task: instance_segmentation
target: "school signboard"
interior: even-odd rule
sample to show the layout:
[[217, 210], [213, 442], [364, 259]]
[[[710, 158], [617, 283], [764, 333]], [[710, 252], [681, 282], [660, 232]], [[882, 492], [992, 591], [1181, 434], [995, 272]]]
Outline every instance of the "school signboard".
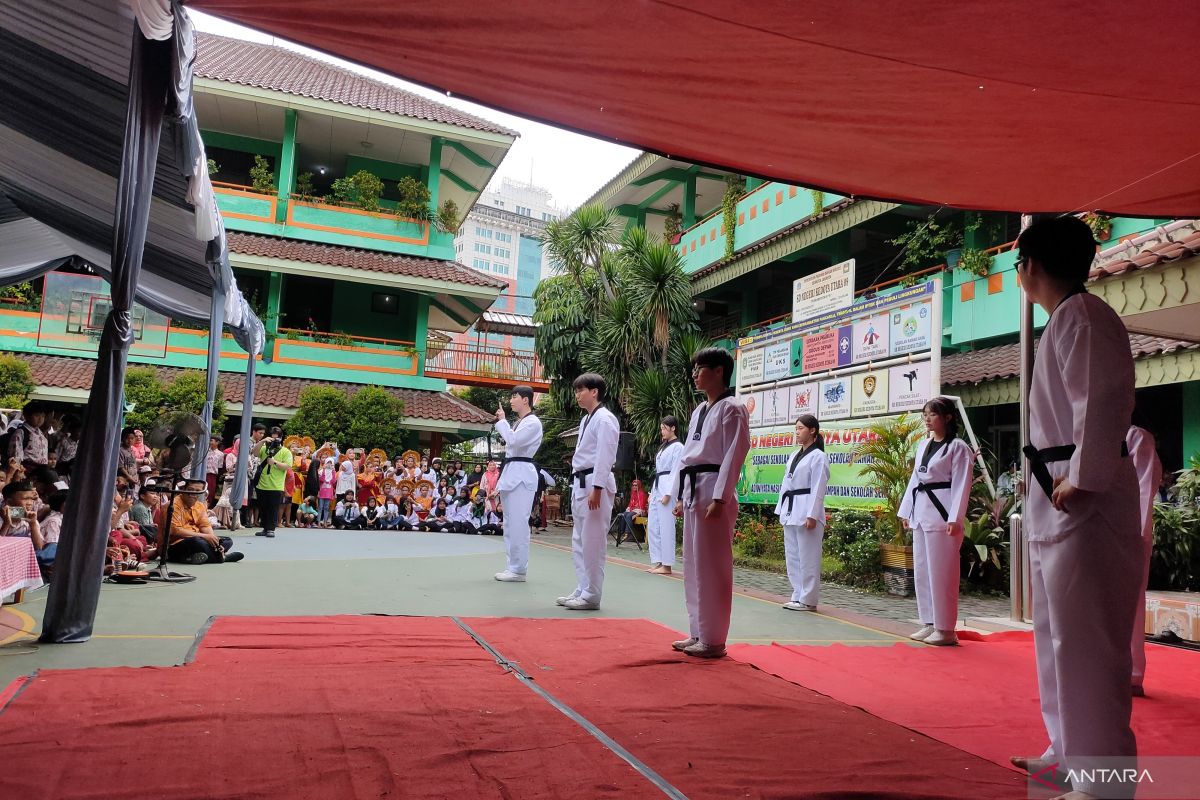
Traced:
[[850, 453], [870, 424], [907, 412], [918, 413], [928, 399], [940, 393], [941, 282], [937, 279], [822, 313], [738, 342], [736, 391], [749, 410], [752, 444], [738, 489], [741, 501], [774, 504], [789, 452], [795, 449], [793, 425], [800, 414], [812, 414], [820, 420], [832, 464], [827, 505], [834, 507], [872, 507], [878, 502], [860, 474], [860, 467], [850, 463]]

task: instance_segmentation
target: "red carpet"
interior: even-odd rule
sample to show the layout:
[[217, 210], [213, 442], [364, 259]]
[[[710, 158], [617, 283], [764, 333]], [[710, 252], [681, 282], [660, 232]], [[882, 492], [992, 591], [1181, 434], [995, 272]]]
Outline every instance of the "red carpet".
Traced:
[[[449, 619], [348, 616], [315, 618], [223, 618], [206, 633], [193, 664], [172, 668], [66, 670], [40, 673], [0, 713], [0, 797], [61, 799], [126, 797], [233, 798], [661, 798], [662, 792], [581, 727], [496, 664], [494, 658]], [[843, 798], [1023, 798], [1022, 778], [1011, 771], [735, 661], [698, 662], [665, 649], [674, 632], [641, 620], [467, 619], [463, 622], [562, 702], [584, 716], [690, 798], [768, 797]], [[167, 743], [171, 766], [161, 774], [151, 767], [160, 743]]]
[[[1009, 756], [1041, 753], [1047, 742], [1039, 710], [1032, 633], [1015, 632], [988, 635], [960, 634], [963, 644], [957, 648], [912, 647], [901, 643], [889, 648], [863, 648], [847, 646], [737, 645], [729, 649], [734, 658], [775, 675], [998, 764], [1007, 765]], [[1134, 699], [1133, 725], [1142, 755], [1200, 755], [1200, 682], [1200, 654], [1163, 646], [1147, 645], [1146, 697]]]

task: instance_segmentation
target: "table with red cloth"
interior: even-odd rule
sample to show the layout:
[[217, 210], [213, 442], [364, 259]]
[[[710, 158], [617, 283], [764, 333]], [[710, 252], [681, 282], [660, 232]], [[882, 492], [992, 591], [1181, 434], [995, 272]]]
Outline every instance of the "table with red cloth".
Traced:
[[0, 537], [0, 598], [28, 589], [37, 588], [44, 585], [31, 538], [20, 536], [10, 537]]

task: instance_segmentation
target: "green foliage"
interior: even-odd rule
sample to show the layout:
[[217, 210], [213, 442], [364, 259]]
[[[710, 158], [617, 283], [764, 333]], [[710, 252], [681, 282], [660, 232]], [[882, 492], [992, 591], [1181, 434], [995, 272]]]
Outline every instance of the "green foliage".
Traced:
[[130, 366], [126, 372], [124, 387], [124, 402], [134, 404], [134, 410], [126, 414], [125, 419], [126, 424], [147, 432], [158, 423], [163, 404], [164, 388], [158, 379], [156, 370], [152, 367], [138, 366]]
[[1173, 591], [1200, 591], [1200, 511], [1193, 506], [1155, 503], [1153, 514], [1153, 532], [1154, 542], [1150, 568], [1149, 589]]
[[[201, 416], [206, 399], [207, 379], [205, 372], [195, 370], [185, 370], [164, 388], [162, 398], [162, 414], [168, 418], [186, 414]], [[219, 385], [214, 400], [212, 424], [211, 430], [219, 432], [223, 429], [226, 418], [224, 394]]]
[[816, 189], [810, 189], [809, 191], [813, 206], [813, 215], [818, 214], [824, 209], [825, 199], [825, 194], [822, 190]]
[[667, 210], [668, 214], [664, 217], [663, 224], [663, 238], [668, 243], [672, 243], [682, 232], [682, 214], [678, 203], [673, 203], [668, 205]]
[[379, 212], [379, 200], [383, 193], [384, 185], [380, 178], [367, 170], [360, 170], [352, 176], [348, 176], [336, 179], [331, 183], [331, 190], [335, 199], [342, 203], [352, 205], [362, 210], [370, 212]]
[[17, 309], [41, 311], [42, 294], [32, 281], [6, 286], [2, 291], [3, 296]]
[[1082, 216], [1083, 221], [1087, 224], [1092, 231], [1094, 238], [1099, 242], [1103, 242], [1107, 241], [1111, 238], [1112, 228], [1112, 217], [1098, 213], [1089, 213]]
[[912, 473], [914, 451], [925, 430], [921, 419], [904, 414], [892, 420], [877, 422], [867, 427], [870, 439], [856, 446], [852, 454], [852, 463], [858, 463], [870, 486], [878, 491], [883, 498], [884, 508], [879, 521], [886, 534], [897, 544], [905, 544], [907, 538], [896, 515], [903, 500], [903, 494]]
[[355, 347], [355, 340], [353, 336], [342, 331], [334, 331], [332, 338], [332, 343], [338, 346], [345, 347]]
[[312, 200], [315, 194], [314, 179], [313, 173], [306, 171], [297, 176], [294, 195], [300, 199], [307, 201]]
[[260, 155], [254, 155], [254, 165], [249, 172], [253, 189], [257, 192], [265, 194], [271, 194], [275, 192], [275, 176], [267, 159]]
[[16, 356], [6, 353], [0, 355], [0, 407], [14, 409], [22, 408], [35, 387], [30, 366], [27, 361]]
[[740, 508], [735, 526], [733, 546], [735, 554], [745, 559], [760, 559], [774, 561], [782, 561], [786, 558], [782, 527], [774, 516], [764, 509], [751, 506]]
[[823, 552], [836, 567], [836, 571], [825, 574], [824, 578], [844, 584], [866, 588], [878, 588], [881, 582], [880, 532], [875, 514], [868, 511], [853, 509], [842, 509], [832, 513], [827, 524], [823, 546]]
[[739, 175], [730, 175], [725, 178], [725, 188], [722, 198], [721, 206], [722, 210], [722, 228], [725, 240], [723, 257], [727, 259], [733, 257], [735, 250], [735, 236], [737, 217], [737, 203], [746, 192], [746, 179]]
[[461, 224], [460, 211], [457, 205], [453, 200], [448, 199], [442, 203], [438, 211], [436, 223], [437, 229], [443, 232], [451, 234], [457, 234]]
[[1172, 497], [1182, 504], [1189, 505], [1195, 505], [1200, 497], [1200, 454], [1194, 454], [1190, 457], [1188, 467], [1176, 473], [1177, 477], [1171, 491]]
[[401, 451], [407, 438], [407, 431], [403, 426], [405, 407], [403, 401], [386, 390], [375, 386], [368, 386], [361, 389], [350, 398], [347, 409], [348, 414], [347, 441], [365, 449], [380, 448], [391, 454]]
[[207, 166], [207, 172], [210, 177], [215, 174], [219, 172], [221, 168], [219, 164], [212, 158], [208, 158], [206, 166]]
[[993, 256], [984, 250], [973, 248], [966, 248], [962, 252], [958, 268], [981, 277], [987, 276], [993, 263]]
[[[148, 432], [164, 422], [170, 424], [175, 417], [186, 414], [201, 416], [206, 397], [207, 381], [205, 372], [194, 370], [185, 370], [168, 383], [164, 384], [153, 367], [132, 366], [127, 369], [124, 386], [124, 402], [134, 404], [134, 409], [125, 415], [125, 424]], [[212, 430], [219, 431], [223, 429], [227, 414], [223, 392], [219, 383], [214, 402]]]
[[965, 232], [972, 232], [980, 227], [981, 219], [977, 214], [968, 214], [965, 228], [954, 221], [939, 221], [934, 212], [925, 221], [913, 220], [908, 223], [906, 232], [888, 242], [903, 248], [900, 266], [902, 272], [920, 271], [943, 262], [947, 251], [963, 247]]
[[420, 221], [429, 221], [433, 216], [429, 206], [431, 199], [430, 189], [423, 183], [410, 176], [406, 176], [397, 182], [398, 199], [396, 206], [397, 217]]
[[337, 443], [345, 449], [351, 446], [364, 446], [348, 438], [349, 399], [344, 391], [329, 386], [319, 385], [308, 385], [299, 395], [299, 406], [296, 413], [284, 426], [287, 434], [292, 435], [309, 436], [319, 443], [329, 441]]

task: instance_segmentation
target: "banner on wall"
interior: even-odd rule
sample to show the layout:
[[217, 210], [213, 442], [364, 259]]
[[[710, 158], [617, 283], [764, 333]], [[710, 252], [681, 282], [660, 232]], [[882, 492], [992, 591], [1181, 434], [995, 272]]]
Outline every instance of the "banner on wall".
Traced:
[[792, 318], [793, 322], [799, 322], [826, 312], [844, 308], [852, 304], [855, 281], [855, 259], [850, 259], [817, 272], [797, 279], [793, 282], [793, 305]]
[[[848, 421], [822, 422], [822, 432], [825, 438], [825, 450], [830, 462], [830, 473], [825, 500], [826, 508], [876, 508], [883, 501], [861, 473], [862, 464], [850, 463], [855, 446], [869, 439], [868, 425], [893, 419], [898, 415]], [[751, 447], [740, 477], [738, 491], [740, 502], [775, 505], [789, 456], [797, 449], [793, 427], [789, 425], [751, 430]]]

